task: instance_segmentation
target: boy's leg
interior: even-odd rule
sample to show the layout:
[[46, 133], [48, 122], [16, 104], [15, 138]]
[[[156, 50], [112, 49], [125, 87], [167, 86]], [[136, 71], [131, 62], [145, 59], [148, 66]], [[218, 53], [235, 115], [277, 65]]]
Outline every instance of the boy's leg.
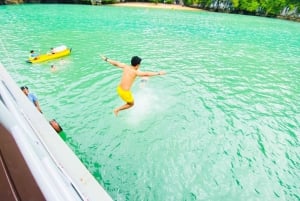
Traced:
[[135, 104], [133, 103], [127, 103], [115, 109], [114, 112], [115, 116], [117, 116], [119, 111], [127, 109], [133, 106]]

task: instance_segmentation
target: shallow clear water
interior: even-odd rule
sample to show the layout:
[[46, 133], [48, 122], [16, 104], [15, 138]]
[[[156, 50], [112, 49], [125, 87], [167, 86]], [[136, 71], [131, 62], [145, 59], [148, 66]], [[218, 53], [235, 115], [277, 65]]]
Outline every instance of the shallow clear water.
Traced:
[[[151, 201], [180, 200], [290, 200], [300, 200], [300, 156], [299, 152], [300, 114], [300, 23], [257, 17], [201, 12], [103, 6], [61, 5], [17, 5], [19, 6], [0, 6], [0, 26], [1, 34], [0, 47], [1, 61], [19, 85], [28, 85], [29, 89], [38, 96], [46, 118], [55, 118], [65, 130], [65, 141], [115, 200], [147, 200]], [[120, 112], [119, 117], [115, 118], [111, 110], [122, 104], [115, 91], [121, 74], [120, 70], [100, 60], [100, 53], [128, 64], [132, 55], [138, 55], [143, 58], [141, 70], [165, 70], [168, 75], [151, 78], [143, 87], [138, 79], [132, 89], [136, 105], [132, 109]], [[43, 53], [60, 44], [64, 44], [72, 48], [72, 54], [65, 58], [34, 65], [25, 63], [30, 50], [34, 49]], [[52, 64], [57, 66], [58, 71], [53, 73], [49, 70]]]

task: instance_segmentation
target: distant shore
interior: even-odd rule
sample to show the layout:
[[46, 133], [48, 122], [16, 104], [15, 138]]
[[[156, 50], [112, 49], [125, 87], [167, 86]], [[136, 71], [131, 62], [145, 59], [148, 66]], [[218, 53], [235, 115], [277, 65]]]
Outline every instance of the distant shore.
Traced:
[[127, 2], [125, 3], [120, 3], [110, 4], [113, 6], [131, 7], [135, 7], [152, 8], [166, 9], [181, 10], [199, 11], [201, 11], [201, 9], [193, 8], [180, 5], [173, 4], [169, 4], [157, 3], [158, 4], [152, 3], [134, 2]]
[[[187, 7], [187, 6], [173, 4], [155, 3], [137, 2], [127, 2], [123, 3], [120, 3], [108, 4], [112, 6], [132, 7], [153, 8], [161, 9], [180, 10], [186, 10], [199, 12], [200, 11], [207, 11], [209, 10], [204, 10], [200, 8]], [[291, 17], [285, 16], [276, 16], [272, 18], [275, 18], [287, 20], [293, 21], [300, 22], [300, 18]], [[252, 16], [256, 16], [258, 15], [254, 15]], [[238, 14], [243, 14], [241, 13], [240, 13]]]

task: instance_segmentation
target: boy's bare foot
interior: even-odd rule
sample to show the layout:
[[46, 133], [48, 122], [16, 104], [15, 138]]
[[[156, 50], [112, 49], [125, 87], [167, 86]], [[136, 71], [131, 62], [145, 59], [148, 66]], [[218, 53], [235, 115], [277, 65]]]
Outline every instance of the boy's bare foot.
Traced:
[[118, 112], [120, 112], [116, 109], [112, 112], [114, 112], [115, 116], [118, 116]]

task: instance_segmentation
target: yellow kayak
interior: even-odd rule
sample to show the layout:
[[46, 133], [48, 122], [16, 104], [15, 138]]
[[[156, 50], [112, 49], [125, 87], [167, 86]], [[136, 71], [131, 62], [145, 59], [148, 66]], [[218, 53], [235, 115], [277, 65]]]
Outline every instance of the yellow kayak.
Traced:
[[66, 56], [70, 54], [72, 49], [70, 48], [65, 48], [67, 49], [57, 52], [53, 53], [49, 53], [36, 56], [38, 57], [32, 58], [30, 58], [26, 61], [29, 63], [37, 63], [46, 61], [50, 60], [55, 59]]

